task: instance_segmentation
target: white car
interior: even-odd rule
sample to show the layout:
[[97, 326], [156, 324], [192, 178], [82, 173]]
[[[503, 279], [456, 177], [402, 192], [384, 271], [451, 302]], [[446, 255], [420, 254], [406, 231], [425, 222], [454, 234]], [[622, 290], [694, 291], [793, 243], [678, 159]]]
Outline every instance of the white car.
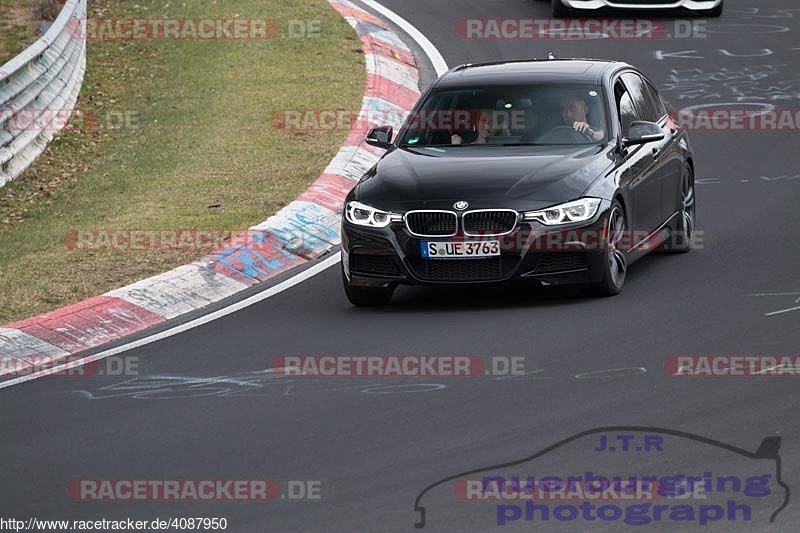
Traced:
[[711, 17], [717, 17], [722, 14], [724, 0], [551, 0], [554, 17], [562, 17], [579, 16], [593, 13], [603, 8], [611, 8], [619, 10], [658, 10], [681, 9], [695, 12], [700, 15]]

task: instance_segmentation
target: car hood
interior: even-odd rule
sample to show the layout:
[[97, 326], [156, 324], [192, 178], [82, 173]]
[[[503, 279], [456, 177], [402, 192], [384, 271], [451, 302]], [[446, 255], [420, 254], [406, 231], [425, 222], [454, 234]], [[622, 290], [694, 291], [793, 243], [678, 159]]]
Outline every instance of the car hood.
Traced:
[[356, 198], [365, 203], [389, 210], [405, 210], [413, 208], [451, 208], [454, 201], [464, 200], [470, 203], [470, 208], [510, 207], [517, 209], [533, 209], [579, 197], [597, 178], [605, 173], [612, 163], [611, 148], [606, 145], [591, 146], [504, 147], [459, 147], [446, 149], [420, 148], [411, 149], [399, 148], [388, 152], [360, 181], [356, 191]]

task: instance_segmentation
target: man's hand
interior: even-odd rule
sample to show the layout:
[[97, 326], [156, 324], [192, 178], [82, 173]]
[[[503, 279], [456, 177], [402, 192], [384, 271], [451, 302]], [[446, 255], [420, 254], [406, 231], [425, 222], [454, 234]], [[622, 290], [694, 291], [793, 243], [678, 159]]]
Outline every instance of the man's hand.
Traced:
[[573, 128], [577, 131], [591, 136], [593, 132], [591, 128], [587, 122], [577, 121], [573, 123]]
[[461, 136], [457, 134], [452, 134], [451, 137], [451, 144], [458, 145], [462, 144], [463, 140]]

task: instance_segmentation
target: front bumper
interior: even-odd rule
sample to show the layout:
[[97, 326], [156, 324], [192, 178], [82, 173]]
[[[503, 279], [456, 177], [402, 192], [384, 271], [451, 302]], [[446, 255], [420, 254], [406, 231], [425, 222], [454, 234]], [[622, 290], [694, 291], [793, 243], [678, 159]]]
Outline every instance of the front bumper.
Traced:
[[[447, 238], [424, 238], [411, 235], [402, 222], [380, 229], [358, 226], [342, 220], [342, 254], [344, 271], [351, 285], [361, 286], [422, 285], [507, 284], [518, 282], [533, 282], [542, 285], [581, 284], [601, 281], [604, 272], [605, 250], [597, 243], [604, 238], [609, 205], [605, 201], [594, 218], [586, 223], [553, 229], [535, 222], [522, 221], [511, 234], [498, 237], [489, 236], [481, 238], [459, 235]], [[426, 259], [421, 256], [421, 242], [426, 241], [448, 242], [457, 240], [500, 240], [501, 255], [490, 258], [448, 259]]]
[[705, 11], [713, 9], [719, 6], [723, 0], [614, 0], [561, 0], [566, 7], [576, 10], [587, 11], [604, 9], [653, 10], [685, 9], [692, 11]]

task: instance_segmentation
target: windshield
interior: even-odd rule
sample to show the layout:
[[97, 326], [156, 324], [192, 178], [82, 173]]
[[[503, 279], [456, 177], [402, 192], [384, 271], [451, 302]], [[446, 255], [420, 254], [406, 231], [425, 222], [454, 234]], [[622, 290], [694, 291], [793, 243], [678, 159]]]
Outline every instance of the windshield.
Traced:
[[451, 90], [434, 90], [406, 120], [398, 144], [408, 147], [431, 146], [522, 145], [573, 145], [601, 143], [606, 139], [606, 116], [601, 87], [592, 85], [533, 84], [513, 86], [493, 86]]

